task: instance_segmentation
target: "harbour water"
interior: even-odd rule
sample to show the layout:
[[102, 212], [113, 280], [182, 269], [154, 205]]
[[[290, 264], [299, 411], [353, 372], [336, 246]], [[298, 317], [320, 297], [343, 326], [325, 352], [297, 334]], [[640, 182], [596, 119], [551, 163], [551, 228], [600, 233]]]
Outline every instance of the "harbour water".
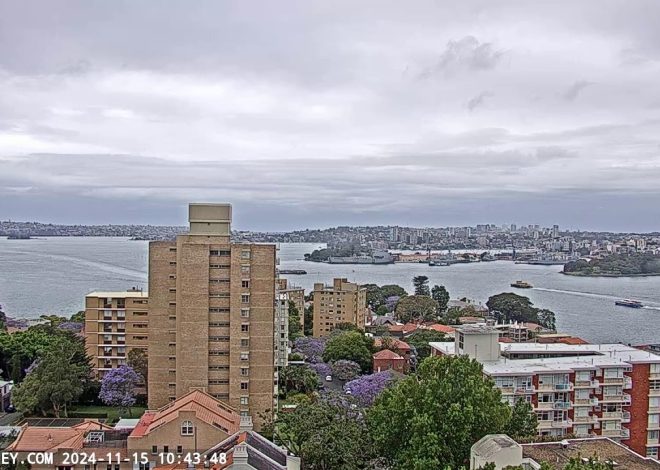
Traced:
[[[515, 292], [529, 297], [536, 306], [556, 312], [558, 329], [594, 342], [620, 342], [638, 344], [660, 342], [660, 277], [632, 278], [590, 278], [566, 276], [559, 273], [561, 266], [518, 265], [504, 261], [432, 267], [424, 264], [358, 265], [333, 265], [303, 261], [304, 255], [320, 245], [314, 244], [281, 244], [279, 254], [282, 269], [304, 269], [307, 275], [284, 275], [294, 284], [309, 290], [315, 282], [331, 282], [333, 277], [345, 277], [358, 283], [398, 284], [412, 291], [412, 278], [417, 275], [428, 275], [431, 284], [444, 284], [453, 298], [467, 297], [483, 303], [492, 295], [503, 292]], [[147, 289], [148, 242], [129, 240], [125, 238], [86, 237], [65, 237], [27, 240], [0, 240], [0, 303], [8, 315], [18, 317], [37, 317], [43, 313], [69, 315], [83, 308], [84, 294], [94, 290], [123, 290], [134, 286]], [[614, 306], [614, 301], [619, 298], [639, 299], [646, 307], [638, 309]], [[517, 290], [510, 287], [510, 282], [524, 280], [534, 285], [533, 289]]]

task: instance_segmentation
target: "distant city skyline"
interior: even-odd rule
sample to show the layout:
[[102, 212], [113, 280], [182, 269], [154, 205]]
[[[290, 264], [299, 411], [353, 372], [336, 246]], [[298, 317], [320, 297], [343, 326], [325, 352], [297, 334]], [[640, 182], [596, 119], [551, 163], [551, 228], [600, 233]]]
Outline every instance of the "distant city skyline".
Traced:
[[148, 2], [25, 1], [0, 4], [0, 218], [63, 223], [118, 223], [185, 224], [185, 205], [191, 201], [230, 202], [237, 208], [236, 228], [255, 230], [286, 230], [344, 225], [472, 225], [484, 222], [528, 222], [594, 230], [660, 231], [660, 59], [660, 2], [601, 0], [539, 2], [474, 0], [462, 2], [422, 0], [409, 4], [395, 1], [271, 3], [170, 1], [156, 9]]

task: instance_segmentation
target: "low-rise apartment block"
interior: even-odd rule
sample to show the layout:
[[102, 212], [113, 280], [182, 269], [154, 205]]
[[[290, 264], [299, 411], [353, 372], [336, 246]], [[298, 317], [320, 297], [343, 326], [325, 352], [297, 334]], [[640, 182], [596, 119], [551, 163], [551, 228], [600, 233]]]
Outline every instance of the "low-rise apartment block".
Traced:
[[660, 445], [660, 355], [633, 347], [620, 344], [573, 344], [505, 343], [499, 342], [497, 329], [484, 325], [466, 325], [458, 328], [455, 343], [431, 343], [433, 355], [467, 355], [481, 362], [485, 374], [491, 377], [502, 393], [503, 399], [513, 405], [517, 399], [524, 399], [531, 403], [539, 419], [539, 435], [560, 437], [571, 433], [579, 437], [602, 436], [619, 441], [641, 455], [657, 458]]
[[93, 292], [87, 295], [85, 301], [85, 339], [87, 352], [91, 359], [94, 372], [100, 380], [106, 371], [126, 364], [128, 353], [133, 349], [140, 349], [147, 353], [148, 343], [148, 293], [138, 290], [114, 292]]
[[313, 294], [313, 336], [320, 337], [328, 335], [338, 323], [351, 323], [364, 330], [367, 311], [366, 296], [366, 288], [361, 287], [357, 284], [349, 282], [346, 278], [335, 278], [332, 285], [328, 286], [322, 283], [315, 283]]

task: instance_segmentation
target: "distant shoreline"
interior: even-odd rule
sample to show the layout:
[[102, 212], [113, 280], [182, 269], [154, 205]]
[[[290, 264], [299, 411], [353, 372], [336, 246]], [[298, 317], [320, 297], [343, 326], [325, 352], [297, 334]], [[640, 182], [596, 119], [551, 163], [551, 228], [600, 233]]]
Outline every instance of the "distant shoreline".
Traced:
[[560, 273], [565, 275], [579, 277], [608, 277], [612, 278], [629, 277], [647, 277], [660, 276], [660, 273], [651, 273], [629, 274], [603, 273], [595, 274], [591, 274], [575, 272], [568, 272], [560, 271]]

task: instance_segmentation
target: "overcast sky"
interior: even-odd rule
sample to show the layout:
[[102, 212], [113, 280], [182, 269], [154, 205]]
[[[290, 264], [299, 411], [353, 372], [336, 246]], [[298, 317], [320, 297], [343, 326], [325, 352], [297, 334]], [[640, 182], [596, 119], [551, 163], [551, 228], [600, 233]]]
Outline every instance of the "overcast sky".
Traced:
[[0, 218], [69, 223], [143, 223], [186, 224], [186, 202], [232, 202], [236, 229], [276, 230], [354, 224], [388, 224], [436, 226], [482, 223], [559, 223], [563, 227], [623, 230], [660, 230], [660, 0], [476, 1], [188, 1], [0, 1]]

